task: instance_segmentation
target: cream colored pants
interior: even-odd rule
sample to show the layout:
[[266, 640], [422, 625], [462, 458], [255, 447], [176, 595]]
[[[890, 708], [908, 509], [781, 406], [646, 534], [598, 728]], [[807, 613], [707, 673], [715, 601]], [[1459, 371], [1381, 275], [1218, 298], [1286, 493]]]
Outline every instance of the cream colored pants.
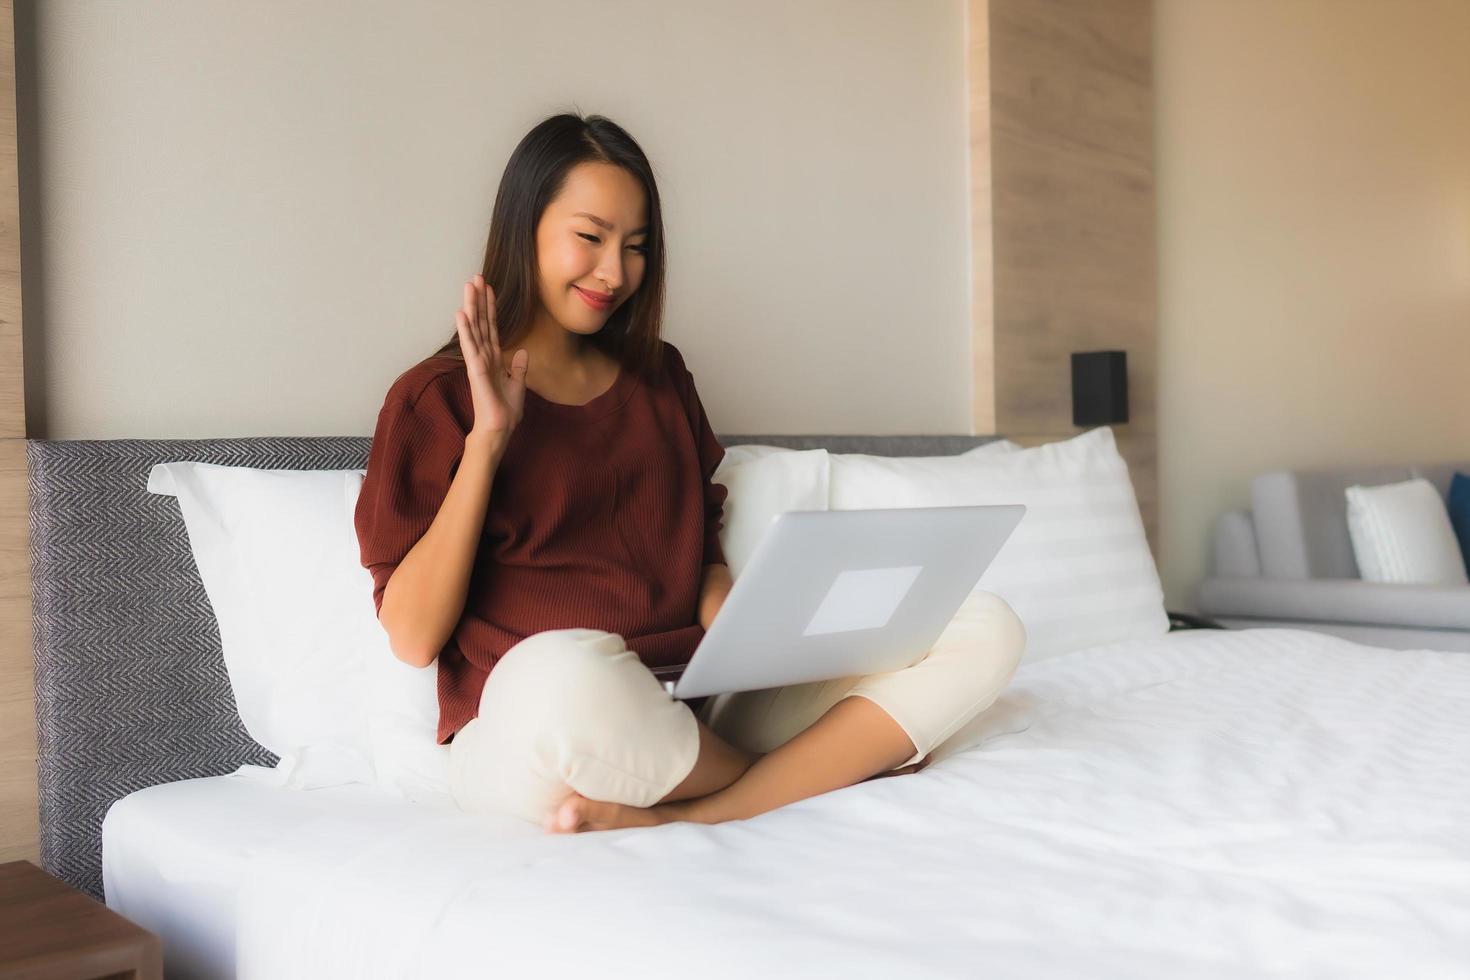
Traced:
[[[510, 813], [539, 824], [574, 791], [592, 799], [646, 807], [657, 803], [691, 773], [700, 747], [696, 716], [684, 702], [672, 698], [617, 633], [572, 627], [533, 634], [506, 652], [486, 681], [477, 715], [450, 742], [451, 791], [458, 805], [467, 811]], [[845, 696], [864, 696], [877, 704], [901, 726], [915, 746], [915, 754], [894, 769], [962, 747], [947, 742], [991, 704], [1010, 681], [1026, 644], [1024, 626], [1008, 604], [993, 592], [973, 591], [922, 660], [899, 670], [717, 696], [706, 701], [699, 719], [728, 742], [753, 752], [769, 753], [813, 723]]]

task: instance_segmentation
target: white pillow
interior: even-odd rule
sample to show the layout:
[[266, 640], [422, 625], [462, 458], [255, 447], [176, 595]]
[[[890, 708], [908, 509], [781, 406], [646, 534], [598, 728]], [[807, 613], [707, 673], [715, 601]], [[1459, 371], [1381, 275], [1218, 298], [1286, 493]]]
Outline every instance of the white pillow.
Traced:
[[[726, 448], [725, 455], [721, 461], [721, 466], [729, 466], [776, 454], [807, 451], [762, 444], [738, 444]], [[1005, 453], [1017, 451], [1021, 448], [1017, 443], [1004, 439], [995, 439], [982, 444], [959, 455], [969, 456]]]
[[998, 594], [1010, 604], [1027, 628], [1026, 660], [1042, 659], [1089, 646], [1137, 638], [1160, 637], [1169, 631], [1158, 572], [1148, 546], [1132, 484], [1110, 428], [1100, 427], [1069, 439], [1026, 449], [985, 454], [972, 452], [948, 457], [889, 458], [860, 454], [831, 454], [831, 510], [1022, 503], [1029, 509], [975, 588]]
[[740, 444], [725, 448], [725, 453], [721, 460], [720, 467], [726, 467], [775, 454], [783, 454], [799, 451], [785, 447], [781, 447], [759, 444]]
[[997, 438], [958, 455], [969, 457], [984, 455], [994, 455], [1015, 452], [1021, 449], [1020, 445], [1010, 440]]
[[1417, 478], [1408, 481], [1372, 487], [1357, 485], [1346, 488], [1347, 517], [1351, 541], [1362, 579], [1369, 582], [1404, 584], [1465, 585], [1470, 583], [1444, 499], [1427, 479]]
[[[830, 466], [826, 449], [800, 450], [759, 444], [738, 444], [727, 448], [712, 478], [728, 488], [720, 540], [733, 578], [737, 578], [750, 559], [772, 520], [786, 510], [828, 510], [830, 495]], [[1001, 439], [985, 443], [960, 455], [969, 458], [1002, 454], [1019, 450], [1017, 443]]]
[[826, 450], [791, 450], [778, 447], [745, 445], [729, 447], [712, 477], [713, 481], [724, 485], [728, 490], [719, 538], [733, 579], [737, 578], [754, 552], [771, 521], [781, 513], [790, 510], [826, 510], [828, 506], [830, 469]]
[[225, 665], [241, 720], [250, 737], [278, 756], [282, 784], [301, 787], [373, 781], [372, 755], [363, 712], [364, 660], [344, 625], [363, 602], [359, 584], [347, 574], [348, 542], [343, 535], [342, 490], [347, 471], [269, 470], [182, 461], [156, 464], [150, 472], [147, 491], [177, 497], [201, 579], [218, 622]]
[[349, 471], [345, 489], [345, 525], [352, 542], [349, 572], [360, 600], [344, 625], [367, 665], [366, 702], [370, 740], [379, 784], [414, 802], [454, 806], [449, 787], [449, 746], [436, 743], [439, 708], [437, 691], [438, 659], [423, 669], [414, 667], [396, 658], [372, 602], [373, 576], [360, 562], [360, 552], [353, 517], [364, 477], [365, 470]]

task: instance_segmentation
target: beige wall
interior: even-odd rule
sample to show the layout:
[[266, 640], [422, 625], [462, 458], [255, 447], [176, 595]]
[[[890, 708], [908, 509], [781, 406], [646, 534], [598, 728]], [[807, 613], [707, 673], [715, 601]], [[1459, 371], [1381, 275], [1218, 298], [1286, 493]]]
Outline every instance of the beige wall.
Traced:
[[571, 105], [617, 119], [640, 141], [659, 175], [671, 248], [667, 338], [685, 350], [716, 428], [724, 432], [969, 433], [968, 234], [963, 0], [698, 0], [520, 0], [241, 2], [234, 0], [47, 0], [36, 7], [38, 221], [26, 230], [26, 376], [31, 436], [75, 438], [368, 434], [389, 382], [451, 335], [462, 282], [478, 268], [497, 182], [514, 143], [542, 117]]
[[1205, 568], [1208, 535], [1217, 512], [1248, 505], [1249, 477], [1264, 469], [1319, 464], [1467, 458], [1470, 453], [1470, 81], [1470, 3], [1453, 0], [1157, 0], [1155, 30], [1157, 177], [1159, 210], [1161, 530], [1165, 544], [1162, 571], [1171, 608], [1190, 608]]

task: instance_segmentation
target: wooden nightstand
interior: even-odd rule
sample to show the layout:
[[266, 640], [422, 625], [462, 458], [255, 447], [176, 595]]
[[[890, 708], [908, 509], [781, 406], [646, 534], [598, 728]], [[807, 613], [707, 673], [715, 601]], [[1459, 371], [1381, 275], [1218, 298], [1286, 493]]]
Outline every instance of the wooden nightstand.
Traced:
[[93, 978], [159, 980], [162, 976], [161, 939], [25, 860], [0, 864], [0, 978], [7, 980], [86, 980]]

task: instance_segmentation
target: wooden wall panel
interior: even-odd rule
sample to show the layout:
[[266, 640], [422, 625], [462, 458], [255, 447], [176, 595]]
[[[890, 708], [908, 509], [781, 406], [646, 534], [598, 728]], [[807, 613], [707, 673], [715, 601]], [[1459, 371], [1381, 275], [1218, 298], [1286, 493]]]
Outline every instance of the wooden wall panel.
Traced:
[[25, 424], [21, 324], [21, 300], [17, 130], [12, 3], [8, 0], [0, 0], [0, 439], [25, 439]]
[[972, 432], [994, 434], [1000, 432], [996, 415], [995, 362], [995, 333], [993, 217], [990, 157], [991, 147], [991, 102], [987, 0], [972, 0], [967, 19], [967, 74], [971, 160], [969, 190], [970, 195], [972, 271], [971, 283], [972, 349]]
[[21, 267], [13, 4], [8, 0], [0, 0], [0, 862], [23, 859], [39, 863], [35, 730], [26, 464], [21, 301]]
[[[1155, 219], [1153, 161], [1152, 0], [971, 0], [968, 10], [972, 187], [975, 191], [975, 432], [995, 432], [1031, 446], [1082, 432], [1071, 424], [1070, 353], [1120, 348], [1128, 354], [1130, 421], [1112, 428], [1128, 463], [1152, 549], [1158, 557]], [[980, 353], [991, 361], [988, 375]]]

